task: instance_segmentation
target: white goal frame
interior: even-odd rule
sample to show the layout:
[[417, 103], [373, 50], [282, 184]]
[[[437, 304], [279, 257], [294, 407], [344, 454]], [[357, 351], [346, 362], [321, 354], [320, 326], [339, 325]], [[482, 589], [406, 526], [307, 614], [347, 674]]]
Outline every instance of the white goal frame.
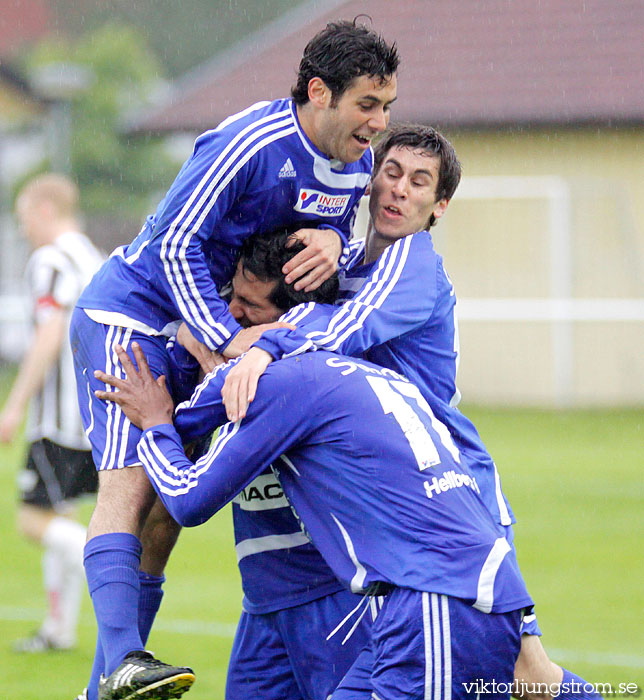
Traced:
[[474, 176], [463, 178], [458, 190], [458, 200], [541, 200], [546, 202], [546, 215], [544, 221], [548, 237], [550, 279], [549, 283], [550, 295], [545, 298], [460, 298], [458, 305], [459, 321], [476, 322], [544, 322], [553, 324], [552, 345], [554, 372], [555, 400], [557, 406], [564, 407], [573, 404], [573, 377], [574, 359], [573, 322], [644, 322], [644, 298], [573, 298], [573, 261], [570, 187], [564, 178], [557, 176]]

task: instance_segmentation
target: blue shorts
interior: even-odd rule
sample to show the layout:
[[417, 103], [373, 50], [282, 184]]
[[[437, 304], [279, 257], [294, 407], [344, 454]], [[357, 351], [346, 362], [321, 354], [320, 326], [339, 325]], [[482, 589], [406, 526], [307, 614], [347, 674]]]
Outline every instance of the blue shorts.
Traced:
[[485, 614], [457, 598], [397, 588], [385, 597], [383, 606], [374, 622], [371, 647], [362, 652], [333, 695], [333, 700], [442, 700], [448, 698], [463, 700], [479, 696], [497, 700], [509, 698], [515, 664], [520, 648], [521, 610], [498, 614]]
[[134, 361], [130, 347], [133, 340], [139, 343], [145, 355], [151, 371], [155, 377], [166, 375], [168, 389], [176, 402], [182, 400], [184, 391], [174, 386], [169, 356], [166, 347], [166, 338], [162, 336], [149, 336], [131, 329], [98, 323], [89, 318], [83, 309], [76, 308], [72, 315], [70, 333], [80, 411], [84, 427], [92, 448], [92, 454], [97, 470], [119, 469], [124, 467], [140, 465], [137, 448], [141, 431], [130, 423], [117, 404], [98, 399], [94, 394], [95, 390], [114, 390], [95, 379], [93, 372], [98, 369], [121, 378], [125, 375], [114, 350], [116, 344], [122, 345]]
[[343, 646], [344, 629], [327, 641], [326, 637], [357, 604], [361, 598], [346, 591], [340, 591], [305, 604], [258, 616], [243, 611], [234, 642], [228, 672], [226, 691], [226, 700], [326, 700], [369, 640], [371, 623], [369, 611]]

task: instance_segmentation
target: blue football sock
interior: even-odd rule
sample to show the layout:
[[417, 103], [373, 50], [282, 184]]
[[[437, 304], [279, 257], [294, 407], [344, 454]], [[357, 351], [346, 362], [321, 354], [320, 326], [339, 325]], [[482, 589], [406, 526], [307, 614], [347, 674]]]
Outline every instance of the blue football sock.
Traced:
[[129, 652], [143, 649], [138, 627], [139, 581], [138, 573], [142, 546], [138, 538], [128, 533], [109, 533], [92, 538], [86, 545], [84, 561], [89, 591], [93, 604], [105, 660], [105, 676], [110, 675], [118, 666]]
[[602, 700], [602, 696], [596, 692], [594, 685], [588, 682], [564, 668], [562, 669], [564, 673], [562, 682], [560, 688], [560, 693], [557, 697], [557, 700]]
[[[150, 631], [163, 597], [162, 585], [165, 581], [165, 577], [155, 577], [140, 570], [139, 575], [140, 586], [139, 603], [139, 633], [144, 646], [147, 642]], [[88, 700], [98, 700], [98, 683], [105, 669], [105, 659], [101, 642], [98, 636], [93, 666], [88, 686]]]
[[87, 689], [87, 700], [98, 700], [98, 687], [100, 676], [104, 673], [105, 665], [105, 660], [102, 645], [98, 635], [97, 640], [95, 655], [90, 678]]
[[140, 592], [138, 614], [139, 633], [143, 644], [146, 645], [156, 615], [160, 607], [164, 592], [163, 593], [162, 586], [165, 581], [165, 576], [154, 576], [139, 570]]

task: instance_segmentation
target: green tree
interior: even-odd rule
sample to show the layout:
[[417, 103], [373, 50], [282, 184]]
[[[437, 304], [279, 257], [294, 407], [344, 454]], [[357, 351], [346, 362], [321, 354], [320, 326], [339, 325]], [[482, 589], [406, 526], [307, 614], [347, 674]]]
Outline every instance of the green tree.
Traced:
[[90, 214], [108, 215], [139, 220], [149, 210], [152, 193], [166, 190], [177, 170], [177, 165], [167, 154], [160, 139], [152, 137], [127, 138], [121, 127], [124, 117], [129, 111], [144, 107], [161, 78], [161, 70], [158, 61], [134, 28], [116, 23], [108, 23], [72, 42], [57, 39], [43, 42], [33, 49], [27, 60], [27, 71], [52, 62], [69, 62], [90, 68], [94, 76], [89, 88], [73, 100], [71, 157], [72, 173], [81, 188], [84, 210]]
[[90, 31], [108, 20], [115, 19], [137, 28], [138, 34], [146, 39], [163, 63], [170, 76], [177, 77], [258, 29], [302, 4], [303, 0], [203, 0], [190, 0], [186, 2], [170, 0], [52, 0], [59, 26], [77, 33]]

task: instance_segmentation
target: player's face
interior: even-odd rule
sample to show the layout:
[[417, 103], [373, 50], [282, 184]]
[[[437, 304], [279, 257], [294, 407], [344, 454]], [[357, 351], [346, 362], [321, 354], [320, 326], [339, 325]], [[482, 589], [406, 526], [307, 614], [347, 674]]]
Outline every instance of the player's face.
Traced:
[[392, 147], [386, 155], [371, 184], [369, 208], [374, 230], [382, 237], [395, 240], [425, 229], [432, 213], [438, 218], [444, 213], [448, 200], [436, 200], [436, 190], [439, 176], [440, 158], [426, 151], [404, 147]]
[[45, 214], [50, 214], [50, 212], [45, 212], [43, 203], [23, 195], [18, 198], [16, 205], [16, 215], [22, 235], [35, 247], [41, 244], [43, 224], [45, 218]]
[[327, 96], [327, 105], [320, 116], [315, 142], [326, 155], [346, 163], [351, 163], [360, 159], [370, 145], [372, 138], [386, 129], [390, 116], [390, 106], [396, 97], [397, 84], [395, 75], [382, 85], [379, 80], [366, 76], [361, 76], [355, 79], [350, 87], [341, 95], [336, 104], [332, 107], [330, 93]]
[[233, 292], [229, 305], [230, 312], [240, 325], [245, 328], [255, 325], [274, 322], [284, 313], [271, 302], [269, 298], [275, 287], [276, 282], [265, 282], [259, 279], [252, 273], [244, 269], [239, 262], [232, 283]]

